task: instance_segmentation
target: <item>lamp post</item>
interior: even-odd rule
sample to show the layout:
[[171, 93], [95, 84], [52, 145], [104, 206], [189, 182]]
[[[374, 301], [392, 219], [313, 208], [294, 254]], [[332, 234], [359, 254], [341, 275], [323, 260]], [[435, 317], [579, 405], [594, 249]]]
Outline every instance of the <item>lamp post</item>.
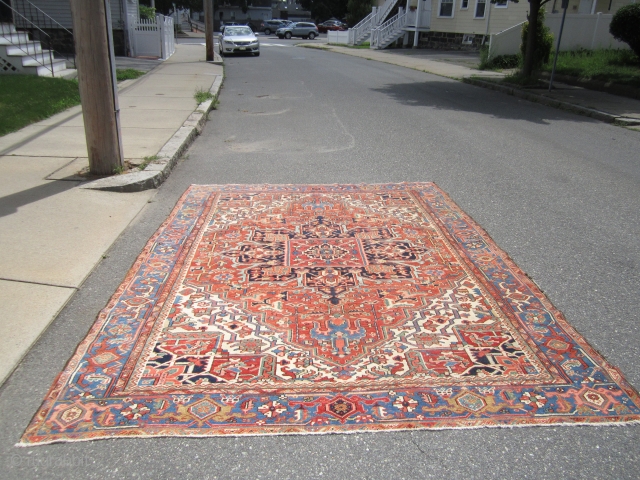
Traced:
[[204, 0], [205, 26], [205, 35], [206, 57], [206, 61], [214, 61], [214, 42], [213, 35], [214, 31], [213, 24], [213, 11], [214, 9], [213, 4], [213, 0]]
[[111, 175], [123, 167], [123, 152], [120, 128], [119, 111], [110, 11], [110, 0], [70, 0], [74, 28], [79, 91], [81, 99], [90, 172], [97, 175]]
[[556, 66], [562, 34], [567, 10], [568, 6], [568, 0], [562, 0], [563, 14], [557, 43], [555, 56], [551, 75], [549, 85], [549, 91], [551, 91], [553, 84], [553, 79], [555, 74]]

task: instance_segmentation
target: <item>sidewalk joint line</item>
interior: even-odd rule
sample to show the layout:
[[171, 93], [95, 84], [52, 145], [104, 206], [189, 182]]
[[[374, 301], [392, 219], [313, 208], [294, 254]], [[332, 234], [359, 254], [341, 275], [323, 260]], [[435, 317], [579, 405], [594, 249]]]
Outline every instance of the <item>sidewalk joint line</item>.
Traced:
[[30, 281], [0, 277], [0, 281], [4, 281], [22, 283], [53, 287], [62, 288], [72, 289], [78, 291], [79, 287], [65, 285], [61, 285], [43, 282]]

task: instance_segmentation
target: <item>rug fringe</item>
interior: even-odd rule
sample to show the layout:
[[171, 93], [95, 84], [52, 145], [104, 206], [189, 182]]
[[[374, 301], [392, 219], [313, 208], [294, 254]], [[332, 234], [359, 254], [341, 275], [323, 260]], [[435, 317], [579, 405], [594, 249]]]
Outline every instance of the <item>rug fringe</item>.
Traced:
[[95, 440], [136, 439], [167, 438], [212, 438], [286, 436], [317, 435], [342, 435], [388, 433], [415, 431], [425, 432], [430, 431], [463, 430], [476, 430], [488, 428], [499, 428], [506, 429], [538, 427], [571, 427], [576, 426], [599, 427], [623, 427], [640, 425], [640, 419], [620, 422], [560, 422], [556, 423], [522, 424], [481, 425], [467, 426], [427, 427], [396, 428], [394, 427], [384, 428], [358, 429], [340, 431], [336, 430], [324, 431], [295, 431], [272, 433], [257, 433], [235, 434], [222, 433], [218, 434], [148, 434], [115, 436], [111, 435], [95, 436], [90, 438], [68, 439], [56, 439], [38, 442], [17, 442], [14, 447], [23, 448], [49, 445], [59, 443], [70, 443], [87, 442]]

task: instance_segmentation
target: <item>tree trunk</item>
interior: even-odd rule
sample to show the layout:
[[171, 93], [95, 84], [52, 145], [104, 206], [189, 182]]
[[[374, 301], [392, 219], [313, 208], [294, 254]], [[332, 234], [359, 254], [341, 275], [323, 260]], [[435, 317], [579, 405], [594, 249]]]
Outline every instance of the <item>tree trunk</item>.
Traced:
[[536, 44], [536, 40], [538, 25], [538, 15], [541, 4], [541, 0], [530, 0], [530, 5], [529, 22], [525, 56], [523, 66], [523, 76], [527, 77], [531, 77], [533, 73], [533, 66]]

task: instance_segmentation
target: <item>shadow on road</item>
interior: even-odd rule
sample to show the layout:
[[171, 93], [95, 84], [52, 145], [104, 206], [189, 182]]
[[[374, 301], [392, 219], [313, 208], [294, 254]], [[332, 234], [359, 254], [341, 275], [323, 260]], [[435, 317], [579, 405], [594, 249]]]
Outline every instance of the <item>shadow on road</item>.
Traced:
[[373, 91], [387, 95], [403, 105], [417, 107], [429, 107], [439, 110], [446, 110], [476, 113], [509, 120], [522, 120], [538, 124], [549, 125], [550, 121], [557, 120], [580, 122], [598, 122], [593, 119], [514, 97], [503, 93], [497, 92], [455, 81], [439, 81], [434, 81], [390, 84], [380, 88], [372, 88]]

